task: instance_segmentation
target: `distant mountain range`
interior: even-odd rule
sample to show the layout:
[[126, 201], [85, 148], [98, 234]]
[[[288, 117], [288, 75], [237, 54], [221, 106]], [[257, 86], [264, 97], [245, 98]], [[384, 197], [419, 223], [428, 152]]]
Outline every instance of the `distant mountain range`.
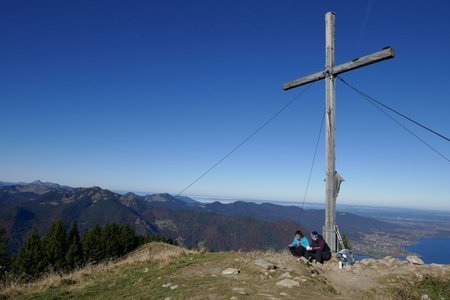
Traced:
[[[32, 183], [9, 184], [0, 182], [0, 224], [5, 227], [10, 239], [10, 249], [16, 252], [35, 225], [43, 235], [47, 231], [54, 220], [63, 220], [66, 226], [77, 220], [81, 233], [97, 224], [101, 225], [111, 222], [132, 224], [139, 234], [156, 234], [173, 238], [182, 237], [186, 246], [200, 246], [216, 250], [232, 250], [279, 249], [285, 247], [290, 241], [295, 230], [299, 227], [307, 233], [313, 230], [321, 230], [324, 223], [324, 210], [302, 210], [297, 206], [284, 206], [267, 203], [259, 204], [240, 201], [227, 204], [216, 202], [204, 204], [187, 197], [175, 197], [166, 193], [140, 196], [133, 193], [119, 194], [99, 187], [75, 188], [47, 182], [36, 181]], [[337, 212], [337, 220], [342, 232], [352, 239], [357, 239], [368, 233], [393, 231], [397, 225], [351, 214]], [[300, 226], [297, 225], [301, 215]]]
[[4, 182], [0, 181], [0, 186], [4, 186], [17, 185], [26, 185], [30, 183], [20, 182]]

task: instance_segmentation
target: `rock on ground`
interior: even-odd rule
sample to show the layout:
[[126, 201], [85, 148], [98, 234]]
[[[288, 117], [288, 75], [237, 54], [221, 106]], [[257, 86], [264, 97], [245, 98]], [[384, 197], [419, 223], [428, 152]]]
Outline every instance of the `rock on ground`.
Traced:
[[240, 270], [238, 269], [232, 268], [228, 268], [222, 271], [223, 276], [224, 275], [235, 275], [239, 274]]
[[423, 260], [416, 256], [407, 256], [406, 259], [408, 262], [419, 265], [423, 265], [424, 264]]
[[280, 274], [280, 278], [292, 278], [292, 275], [288, 272], [283, 273], [281, 276]]
[[255, 264], [261, 267], [267, 269], [265, 270], [275, 269], [277, 266], [273, 263], [269, 261], [265, 260], [261, 258], [259, 258], [255, 260]]
[[284, 279], [276, 283], [277, 286], [280, 286], [290, 288], [297, 286], [300, 286], [299, 282], [289, 279]]

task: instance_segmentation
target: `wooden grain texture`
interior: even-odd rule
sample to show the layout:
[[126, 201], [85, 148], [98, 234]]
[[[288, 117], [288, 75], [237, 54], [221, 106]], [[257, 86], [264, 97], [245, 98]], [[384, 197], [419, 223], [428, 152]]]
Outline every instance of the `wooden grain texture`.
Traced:
[[336, 252], [336, 236], [335, 232], [336, 218], [336, 197], [334, 179], [336, 167], [335, 146], [335, 99], [336, 79], [332, 72], [335, 66], [335, 16], [333, 12], [328, 12], [325, 17], [326, 31], [326, 60], [325, 71], [329, 73], [325, 78], [326, 88], [326, 188], [325, 211], [325, 223], [322, 230], [324, 239], [330, 247], [331, 251]]
[[[333, 66], [330, 70], [331, 74], [336, 75], [352, 70], [356, 69], [385, 60], [390, 59], [395, 57], [395, 49], [389, 47], [378, 52], [359, 58], [353, 60], [336, 66]], [[283, 84], [283, 89], [287, 90], [320, 80], [326, 78], [326, 70], [320, 71], [313, 74], [302, 77]]]
[[320, 80], [325, 78], [325, 73], [324, 71], [320, 71], [310, 75], [296, 79], [287, 83], [283, 84], [283, 88], [284, 90], [288, 90], [297, 87], [310, 83]]
[[325, 211], [325, 223], [322, 229], [323, 236], [332, 251], [336, 252], [337, 248], [336, 229], [336, 196], [337, 198], [336, 171], [335, 142], [335, 103], [336, 75], [391, 58], [395, 57], [395, 50], [389, 47], [378, 52], [335, 66], [335, 14], [332, 12], [327, 12], [325, 16], [326, 38], [326, 62], [325, 69], [310, 75], [305, 76], [283, 84], [283, 89], [287, 90], [323, 79], [325, 79], [326, 85], [325, 96], [326, 94], [326, 188]]
[[390, 59], [395, 57], [395, 50], [392, 48], [387, 48], [380, 51], [372, 54], [338, 65], [333, 68], [333, 74], [336, 75], [365, 66], [385, 60]]

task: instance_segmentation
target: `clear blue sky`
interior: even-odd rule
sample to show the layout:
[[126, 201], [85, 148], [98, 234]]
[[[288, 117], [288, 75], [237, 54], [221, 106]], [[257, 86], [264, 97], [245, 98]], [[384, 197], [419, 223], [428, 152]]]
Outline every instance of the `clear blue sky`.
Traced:
[[[331, 10], [336, 12], [336, 62], [340, 63], [375, 52], [388, 45], [396, 48], [396, 58], [344, 74], [343, 78], [377, 98], [445, 135], [450, 135], [450, 84], [448, 73], [450, 66], [450, 1], [258, 1], [3, 1], [0, 5], [0, 101], [1, 108], [0, 181], [30, 181], [38, 179], [74, 186], [98, 186], [119, 190], [177, 193], [241, 141], [304, 88], [285, 92], [280, 88], [283, 82], [321, 70], [324, 65], [324, 13]], [[345, 177], [338, 203], [450, 209], [450, 164], [412, 137], [338, 81], [337, 93], [337, 170]], [[293, 105], [221, 165], [187, 191], [185, 195], [202, 195], [300, 201], [303, 197], [324, 104], [324, 82], [317, 82]], [[307, 201], [323, 202], [324, 197], [324, 136], [323, 134]], [[444, 154], [450, 157], [450, 144], [408, 124], [412, 130]]]

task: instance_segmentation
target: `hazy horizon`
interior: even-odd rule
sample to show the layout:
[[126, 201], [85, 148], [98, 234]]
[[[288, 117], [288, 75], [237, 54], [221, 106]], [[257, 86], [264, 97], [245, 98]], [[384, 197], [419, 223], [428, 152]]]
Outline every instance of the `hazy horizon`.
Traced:
[[[291, 205], [299, 207], [303, 207], [303, 200], [268, 199], [260, 198], [244, 198], [236, 196], [234, 197], [218, 195], [201, 195], [183, 194], [180, 196], [185, 196], [202, 203], [211, 203], [215, 201], [223, 203], [231, 203], [239, 201], [258, 203], [271, 203], [281, 205]], [[340, 202], [338, 196], [337, 204], [337, 208], [339, 211], [339, 207], [359, 207], [376, 208], [416, 210], [437, 212], [442, 211], [450, 213], [450, 209], [443, 209], [426, 207], [414, 206], [405, 207], [392, 205], [380, 205], [362, 202], [348, 203]], [[162, 193], [168, 193], [173, 196], [177, 196], [177, 193], [170, 193], [166, 191], [143, 191], [123, 190], [98, 186], [101, 188], [106, 189], [119, 194], [125, 194], [130, 192], [141, 196]], [[29, 184], [38, 181], [45, 183], [52, 183], [75, 188], [87, 188], [99, 185], [79, 186], [73, 186], [57, 182], [54, 182], [38, 179], [30, 181], [22, 181], [0, 180], [0, 182], [7, 183], [22, 183]], [[322, 201], [318, 200], [305, 200], [304, 205], [305, 209], [313, 207], [317, 207], [324, 208], [325, 200]]]

